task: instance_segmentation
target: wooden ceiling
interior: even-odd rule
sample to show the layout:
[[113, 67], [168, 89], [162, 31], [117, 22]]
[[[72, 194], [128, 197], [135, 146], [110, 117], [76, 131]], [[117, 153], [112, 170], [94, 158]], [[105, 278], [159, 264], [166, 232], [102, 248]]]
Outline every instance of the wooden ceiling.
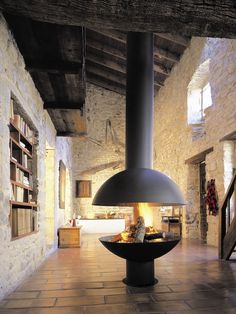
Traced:
[[56, 128], [59, 135], [64, 136], [82, 135], [86, 133], [86, 121], [83, 112], [86, 94], [86, 81], [104, 88], [125, 95], [126, 75], [126, 31], [151, 31], [155, 33], [154, 40], [154, 62], [155, 92], [163, 86], [173, 67], [180, 59], [184, 51], [189, 44], [192, 35], [222, 37], [235, 37], [236, 31], [236, 7], [234, 1], [209, 1], [205, 2], [193, 1], [150, 1], [86, 1], [56, 0], [52, 1], [40, 0], [23, 1], [1, 0], [0, 6], [16, 40], [18, 46], [24, 58], [27, 70], [31, 73], [32, 77]]
[[18, 46], [25, 60], [26, 69], [30, 72], [36, 86], [42, 97], [44, 104], [44, 108], [47, 109], [59, 136], [63, 136], [82, 135], [86, 134], [86, 126], [85, 115], [83, 115], [83, 111], [85, 99], [85, 46], [85, 30], [81, 27], [65, 26], [34, 21], [28, 18], [9, 15], [6, 14], [5, 17], [13, 33]]

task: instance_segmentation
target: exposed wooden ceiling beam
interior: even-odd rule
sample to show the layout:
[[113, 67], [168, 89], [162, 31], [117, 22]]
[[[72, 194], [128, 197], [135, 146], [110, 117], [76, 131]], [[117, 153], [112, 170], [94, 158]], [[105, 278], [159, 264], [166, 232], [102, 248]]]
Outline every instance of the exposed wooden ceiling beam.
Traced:
[[164, 65], [156, 64], [154, 59], [154, 70], [155, 72], [165, 74], [163, 75], [168, 76], [170, 74], [170, 70], [165, 67]]
[[40, 21], [59, 24], [84, 26], [91, 28], [102, 28], [119, 29], [125, 31], [151, 31], [159, 33], [168, 33], [185, 35], [190, 36], [199, 36], [236, 38], [236, 11], [235, 0], [220, 1], [210, 0], [206, 1], [184, 0], [179, 0], [173, 1], [169, 0], [163, 1], [159, 0], [141, 1], [137, 0], [125, 1], [119, 1], [115, 0], [107, 1], [89, 1], [85, 0], [69, 1], [63, 1], [33, 0], [29, 1], [21, 0], [2, 0], [0, 3], [0, 9], [16, 15], [22, 15]]
[[164, 81], [163, 81], [159, 78], [158, 73], [156, 76], [154, 73], [154, 89], [156, 87], [160, 87], [164, 86]]
[[[114, 70], [125, 74], [126, 72], [126, 67], [125, 63], [120, 63], [116, 62], [111, 59], [110, 59], [105, 56], [99, 55], [100, 54], [93, 53], [89, 50], [87, 50], [86, 56], [86, 60], [88, 60], [94, 63], [101, 64], [99, 65], [105, 66]], [[95, 52], [96, 49], [94, 49], [94, 52]]]
[[[111, 54], [120, 58], [126, 59], [126, 51], [125, 49], [121, 50], [102, 43], [98, 41], [90, 40], [91, 39], [87, 40], [87, 46], [94, 48], [96, 48], [109, 54]], [[154, 45], [154, 55], [157, 56], [161, 59], [165, 59], [169, 60], [173, 62], [178, 62], [180, 58], [179, 57], [178, 55], [174, 54], [174, 53], [161, 48]], [[116, 36], [120, 36], [119, 41], [123, 43], [124, 44], [126, 44], [126, 37], [124, 34], [120, 33], [114, 33], [114, 31], [106, 30], [102, 30], [98, 31], [96, 30], [92, 30], [94, 31], [114, 39], [116, 40], [119, 38]], [[169, 40], [172, 38], [170, 34], [163, 34], [163, 39], [164, 37]], [[122, 36], [122, 41], [121, 39]], [[183, 41], [185, 40], [184, 38]]]
[[176, 44], [178, 44], [184, 47], [187, 47], [188, 46], [190, 42], [190, 38], [187, 38], [183, 36], [177, 34], [173, 35], [169, 33], [157, 33], [156, 36], [161, 37], [159, 38], [165, 39], [169, 41], [174, 42]]
[[64, 101], [51, 101], [49, 102], [44, 102], [44, 109], [82, 109], [84, 105], [84, 102], [80, 101], [76, 102]]
[[[98, 68], [98, 66], [92, 62], [90, 62], [86, 64], [86, 68], [88, 76], [89, 76], [91, 72], [92, 76], [93, 74], [97, 76], [97, 78], [101, 77], [103, 79], [108, 79], [113, 82], [116, 83], [121, 84], [124, 86], [126, 86], [126, 78], [125, 74], [119, 72], [115, 72], [113, 69], [112, 72], [105, 68]], [[154, 88], [158, 87], [162, 87], [164, 85], [162, 82], [155, 80], [154, 81]]]
[[91, 29], [95, 32], [111, 38], [122, 43], [126, 43], [127, 36], [126, 34], [121, 32], [117, 30], [111, 30], [104, 28], [106, 29], [102, 28], [98, 28], [100, 29]]
[[118, 84], [104, 78], [105, 79], [101, 79], [101, 77], [98, 77], [98, 76], [91, 73], [88, 73], [87, 76], [87, 82], [89, 82], [95, 85], [106, 89], [117, 93], [123, 95], [125, 95], [126, 91], [126, 87], [121, 84]]
[[[116, 62], [106, 57], [104, 57], [101, 55], [95, 54], [88, 50], [86, 55], [86, 59], [94, 63], [96, 63], [105, 66], [114, 70], [122, 73], [126, 73], [126, 66], [124, 62], [124, 59], [120, 60], [121, 62]], [[158, 73], [161, 73], [167, 76], [169, 75], [170, 71], [169, 69], [162, 65], [154, 63], [154, 71]], [[97, 49], [94, 49], [94, 53], [96, 50]]]
[[63, 132], [67, 130], [67, 127], [65, 121], [62, 116], [61, 114], [61, 110], [48, 109], [48, 112], [57, 131], [59, 130]]
[[[104, 52], [107, 54], [109, 54], [118, 58], [121, 59], [126, 62], [126, 56], [125, 52], [124, 52], [102, 44], [101, 43], [97, 45], [95, 42], [92, 45], [91, 42], [87, 41], [87, 47], [89, 47], [95, 50], [99, 50], [100, 52]], [[110, 67], [115, 70], [119, 70], [120, 72], [125, 73], [125, 66], [122, 65], [120, 66], [111, 62], [108, 62], [107, 57], [105, 61], [98, 62], [96, 63], [103, 64], [106, 62], [108, 67]], [[170, 74], [170, 70], [165, 67], [165, 66], [158, 64], [154, 63], [154, 71], [160, 73], [161, 73], [167, 76]], [[87, 55], [87, 59], [91, 61], [95, 61], [96, 56], [91, 56], [90, 52]], [[162, 50], [163, 54], [165, 53]], [[168, 55], [168, 52], [165, 54]]]
[[58, 61], [52, 60], [32, 60], [26, 59], [25, 61], [26, 65], [26, 69], [30, 72], [35, 71], [53, 73], [58, 73], [75, 74], [79, 74], [82, 68], [82, 64], [79, 62], [67, 62], [59, 60]]
[[161, 48], [154, 46], [154, 56], [156, 56], [161, 59], [165, 59], [169, 60], [173, 62], [178, 62], [180, 59], [180, 57], [172, 52], [170, 52]]
[[87, 73], [91, 73], [96, 75], [100, 77], [108, 79], [116, 83], [117, 83], [121, 84], [125, 86], [126, 84], [126, 76], [124, 73], [112, 71], [112, 72], [107, 69], [103, 67], [97, 67], [95, 63], [90, 62], [86, 64], [86, 69]]
[[112, 47], [106, 44], [102, 43], [98, 41], [91, 40], [87, 38], [87, 41], [86, 46], [91, 48], [100, 50], [100, 51], [111, 55], [122, 59], [126, 60], [126, 50], [124, 49], [123, 51], [119, 49]]

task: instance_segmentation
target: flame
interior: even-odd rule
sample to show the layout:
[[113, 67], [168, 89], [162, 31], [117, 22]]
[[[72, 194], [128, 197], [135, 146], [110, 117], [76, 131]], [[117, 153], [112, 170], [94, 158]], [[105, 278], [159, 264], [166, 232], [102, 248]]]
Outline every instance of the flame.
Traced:
[[137, 219], [140, 215], [144, 218], [145, 228], [145, 233], [148, 234], [152, 233], [156, 233], [157, 231], [153, 226], [153, 208], [149, 207], [148, 203], [136, 203], [134, 207], [134, 213], [133, 217], [134, 217], [133, 223], [126, 227], [126, 229], [122, 232], [118, 234], [113, 236], [110, 241], [113, 242], [124, 242], [131, 243], [136, 242], [136, 233], [140, 226], [140, 218], [138, 223]]
[[148, 203], [137, 203], [134, 207], [134, 223], [136, 223], [137, 219], [138, 216], [142, 216], [144, 218], [145, 226], [153, 226], [153, 208], [149, 207]]

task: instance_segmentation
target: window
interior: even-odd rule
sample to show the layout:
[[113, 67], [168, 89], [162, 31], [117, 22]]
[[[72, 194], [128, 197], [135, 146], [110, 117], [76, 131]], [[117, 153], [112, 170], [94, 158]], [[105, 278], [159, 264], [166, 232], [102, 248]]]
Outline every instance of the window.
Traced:
[[204, 110], [212, 105], [211, 94], [210, 84], [208, 82], [200, 91], [199, 99], [200, 98], [199, 102], [200, 116], [201, 121], [203, 121], [205, 115]]
[[201, 124], [204, 120], [205, 113], [205, 109], [211, 106], [212, 104], [211, 89], [210, 84], [208, 80], [209, 62], [210, 61], [206, 61], [198, 68], [194, 74], [188, 87], [188, 124]]
[[79, 198], [91, 197], [92, 193], [91, 188], [91, 181], [89, 180], [77, 180], [76, 183], [76, 197]]

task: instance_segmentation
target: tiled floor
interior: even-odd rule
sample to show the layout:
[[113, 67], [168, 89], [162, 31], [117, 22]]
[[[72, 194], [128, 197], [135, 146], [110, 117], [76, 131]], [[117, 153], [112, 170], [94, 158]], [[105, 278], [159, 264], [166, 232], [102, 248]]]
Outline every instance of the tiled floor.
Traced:
[[159, 283], [152, 287], [137, 288], [125, 286], [121, 280], [125, 275], [125, 261], [106, 250], [98, 241], [98, 235], [83, 236], [82, 247], [78, 249], [60, 249], [45, 262], [39, 270], [35, 273], [19, 288], [0, 303], [0, 313], [27, 314], [55, 314], [102, 313], [106, 314], [123, 313], [194, 313], [211, 313], [215, 314], [230, 313], [236, 313], [236, 262], [223, 262], [217, 260], [217, 252], [215, 248], [200, 245], [195, 241], [182, 241], [173, 251], [159, 259], [155, 263], [155, 270]]

